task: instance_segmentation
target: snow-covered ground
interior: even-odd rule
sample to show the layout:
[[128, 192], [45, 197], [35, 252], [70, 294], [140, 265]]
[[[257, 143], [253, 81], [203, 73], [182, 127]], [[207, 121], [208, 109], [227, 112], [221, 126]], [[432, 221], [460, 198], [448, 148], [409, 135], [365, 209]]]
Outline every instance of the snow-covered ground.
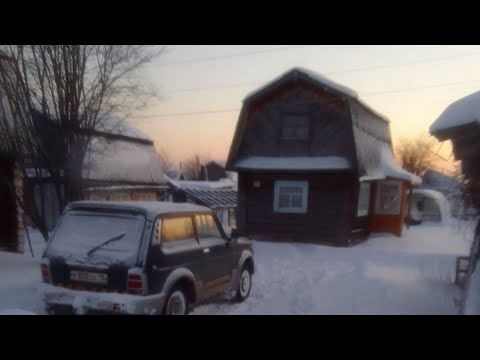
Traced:
[[[251, 295], [243, 304], [236, 304], [220, 301], [197, 307], [192, 314], [434, 314], [458, 314], [456, 300], [461, 295], [454, 283], [456, 257], [468, 254], [473, 232], [471, 227], [454, 223], [449, 225], [425, 224], [408, 228], [402, 238], [381, 234], [373, 234], [368, 241], [351, 248], [338, 248], [309, 244], [254, 242], [256, 268]], [[38, 232], [31, 231], [35, 258], [32, 257], [27, 243], [25, 254], [0, 253], [0, 314], [44, 314], [39, 287], [41, 281], [39, 264], [44, 242]]]

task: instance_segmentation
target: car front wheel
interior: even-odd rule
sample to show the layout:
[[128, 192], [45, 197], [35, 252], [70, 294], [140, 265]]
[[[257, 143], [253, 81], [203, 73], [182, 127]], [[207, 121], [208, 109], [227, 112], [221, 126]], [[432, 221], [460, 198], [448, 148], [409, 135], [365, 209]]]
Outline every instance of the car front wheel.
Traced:
[[188, 299], [184, 290], [180, 288], [174, 288], [170, 293], [166, 300], [164, 307], [163, 314], [166, 315], [186, 315], [188, 310]]
[[252, 275], [250, 269], [247, 267], [243, 267], [240, 276], [237, 292], [235, 300], [238, 302], [241, 302], [245, 300], [249, 295], [251, 290], [252, 282]]

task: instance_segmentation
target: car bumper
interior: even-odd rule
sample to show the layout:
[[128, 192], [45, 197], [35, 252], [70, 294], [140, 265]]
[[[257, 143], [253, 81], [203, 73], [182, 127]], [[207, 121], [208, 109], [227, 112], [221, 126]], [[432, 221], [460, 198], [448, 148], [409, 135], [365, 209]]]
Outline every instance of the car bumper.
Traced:
[[100, 312], [124, 314], [136, 314], [140, 315], [153, 314], [160, 314], [166, 297], [163, 293], [145, 296], [113, 293], [99, 293], [75, 290], [45, 284], [42, 290], [47, 310], [53, 309], [57, 307], [64, 308], [71, 308], [74, 313], [79, 314], [85, 314], [91, 312]]

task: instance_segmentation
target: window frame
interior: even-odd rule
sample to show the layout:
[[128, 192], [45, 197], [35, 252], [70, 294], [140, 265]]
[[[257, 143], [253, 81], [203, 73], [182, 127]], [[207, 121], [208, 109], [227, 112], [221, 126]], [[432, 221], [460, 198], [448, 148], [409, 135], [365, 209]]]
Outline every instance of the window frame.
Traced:
[[[286, 180], [275, 180], [274, 185], [274, 190], [273, 209], [275, 213], [288, 213], [303, 214], [307, 213], [308, 207], [309, 185], [309, 181], [302, 181], [294, 180], [296, 181]], [[279, 207], [280, 195], [280, 187], [302, 187], [302, 204], [301, 208], [297, 207], [281, 208]], [[290, 201], [291, 204], [291, 198]]]

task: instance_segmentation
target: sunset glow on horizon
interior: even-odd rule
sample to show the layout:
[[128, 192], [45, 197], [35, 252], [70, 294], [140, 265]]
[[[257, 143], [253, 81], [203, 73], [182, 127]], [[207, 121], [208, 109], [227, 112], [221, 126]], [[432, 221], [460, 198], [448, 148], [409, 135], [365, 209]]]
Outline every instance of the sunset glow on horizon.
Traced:
[[[157, 149], [164, 148], [178, 167], [179, 162], [196, 153], [212, 159], [222, 160], [226, 159], [244, 97], [252, 91], [293, 67], [303, 67], [317, 72], [356, 91], [361, 99], [374, 109], [389, 118], [392, 136], [394, 143], [401, 137], [412, 137], [428, 132], [429, 127], [449, 104], [480, 89], [480, 46], [365, 46], [247, 45], [210, 45], [206, 46], [173, 45], [167, 47], [167, 52], [147, 66], [146, 78], [159, 88], [162, 99], [134, 116], [131, 120], [154, 139]], [[448, 159], [451, 153], [450, 144], [443, 144], [439, 155]]]

